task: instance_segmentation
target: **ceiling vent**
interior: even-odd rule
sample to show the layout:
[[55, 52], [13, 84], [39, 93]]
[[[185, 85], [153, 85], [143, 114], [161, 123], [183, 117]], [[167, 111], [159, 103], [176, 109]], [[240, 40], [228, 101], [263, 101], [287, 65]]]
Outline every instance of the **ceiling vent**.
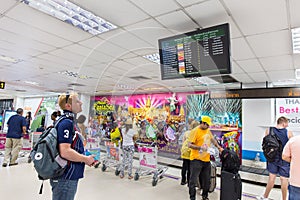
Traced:
[[237, 80], [232, 77], [228, 75], [224, 75], [220, 76], [208, 77], [220, 83], [234, 83], [238, 82]]
[[132, 77], [128, 77], [134, 80], [140, 81], [143, 80], [147, 80], [152, 79], [144, 76], [134, 76]]

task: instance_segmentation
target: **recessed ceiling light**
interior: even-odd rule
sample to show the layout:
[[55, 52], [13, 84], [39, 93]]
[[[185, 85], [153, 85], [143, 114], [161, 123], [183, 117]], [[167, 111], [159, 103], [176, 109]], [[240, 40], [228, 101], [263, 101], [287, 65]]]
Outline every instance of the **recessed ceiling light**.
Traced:
[[63, 21], [81, 29], [95, 35], [117, 28], [117, 26], [86, 10], [66, 0], [20, 0], [31, 7], [36, 9], [49, 15], [57, 18]]
[[5, 62], [17, 63], [23, 60], [13, 58], [8, 56], [2, 55], [0, 55], [0, 60], [7, 61]]
[[91, 79], [93, 78], [86, 75], [79, 74], [79, 73], [66, 70], [64, 71], [60, 71], [57, 73], [61, 74], [71, 77], [75, 78], [84, 79]]
[[160, 64], [160, 60], [159, 55], [158, 53], [153, 53], [155, 54], [144, 55], [143, 57], [151, 61], [152, 62], [159, 64]]

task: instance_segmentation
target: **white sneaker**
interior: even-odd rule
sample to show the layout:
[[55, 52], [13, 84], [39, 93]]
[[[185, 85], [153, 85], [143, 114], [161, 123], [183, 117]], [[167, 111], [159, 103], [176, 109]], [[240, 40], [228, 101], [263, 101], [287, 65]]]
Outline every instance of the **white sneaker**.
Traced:
[[265, 198], [261, 195], [262, 196], [257, 196], [256, 199], [259, 200], [269, 200], [269, 198]]

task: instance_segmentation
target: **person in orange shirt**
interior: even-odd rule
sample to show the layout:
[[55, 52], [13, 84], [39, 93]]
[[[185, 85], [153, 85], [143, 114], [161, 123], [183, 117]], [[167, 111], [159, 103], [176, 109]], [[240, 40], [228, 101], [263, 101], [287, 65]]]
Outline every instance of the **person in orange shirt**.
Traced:
[[207, 116], [202, 116], [201, 118], [200, 125], [193, 129], [191, 131], [188, 144], [189, 148], [191, 148], [190, 157], [190, 170], [191, 176], [190, 174], [189, 190], [190, 200], [196, 200], [196, 185], [200, 174], [201, 183], [202, 187], [202, 200], [208, 200], [208, 194], [210, 182], [210, 168], [211, 170], [210, 161], [210, 154], [207, 150], [213, 143], [221, 153], [222, 149], [214, 138], [209, 128], [212, 123], [211, 118]]

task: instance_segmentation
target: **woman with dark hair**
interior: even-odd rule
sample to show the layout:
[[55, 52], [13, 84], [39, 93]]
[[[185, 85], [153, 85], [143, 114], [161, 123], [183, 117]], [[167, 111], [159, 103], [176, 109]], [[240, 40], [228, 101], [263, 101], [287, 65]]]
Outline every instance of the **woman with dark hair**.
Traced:
[[28, 133], [30, 129], [30, 124], [32, 119], [31, 114], [31, 113], [32, 112], [28, 111], [25, 118], [26, 122], [26, 132]]

